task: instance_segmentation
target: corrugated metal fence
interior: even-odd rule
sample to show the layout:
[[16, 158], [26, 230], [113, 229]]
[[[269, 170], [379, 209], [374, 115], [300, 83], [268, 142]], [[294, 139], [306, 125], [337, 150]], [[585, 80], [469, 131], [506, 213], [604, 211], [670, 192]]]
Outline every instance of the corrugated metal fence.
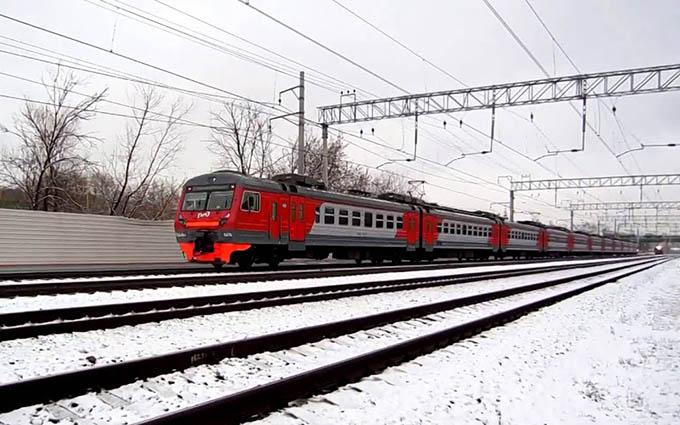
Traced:
[[0, 266], [28, 265], [75, 264], [181, 263], [183, 259], [175, 239], [172, 221], [148, 221], [97, 215], [47, 212], [22, 210], [0, 209]]

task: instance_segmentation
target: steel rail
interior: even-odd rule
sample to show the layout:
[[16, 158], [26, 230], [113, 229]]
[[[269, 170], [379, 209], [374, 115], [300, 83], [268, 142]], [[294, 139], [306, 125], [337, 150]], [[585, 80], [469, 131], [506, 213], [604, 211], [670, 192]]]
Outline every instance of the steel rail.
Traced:
[[231, 274], [217, 274], [212, 271], [206, 273], [202, 276], [187, 277], [182, 275], [151, 279], [147, 276], [127, 279], [113, 279], [93, 281], [22, 283], [10, 284], [0, 284], [0, 298], [23, 296], [48, 295], [105, 291], [205, 285], [210, 284], [244, 283], [267, 280], [297, 279], [345, 276], [353, 274], [372, 274], [390, 272], [413, 271], [425, 269], [434, 270], [455, 266], [461, 268], [496, 265], [507, 265], [528, 264], [552, 261], [566, 261], [576, 259], [605, 258], [603, 257], [582, 256], [576, 257], [549, 258], [525, 260], [502, 260], [469, 262], [449, 261], [440, 261], [425, 264], [421, 263], [406, 265], [389, 265], [361, 267], [351, 264], [345, 264], [302, 266], [275, 272], [270, 271], [242, 272]]
[[192, 317], [203, 315], [313, 302], [373, 294], [466, 283], [477, 281], [535, 274], [553, 271], [586, 268], [631, 261], [630, 257], [605, 263], [575, 264], [568, 263], [555, 266], [542, 266], [530, 269], [498, 271], [480, 271], [450, 276], [409, 278], [330, 285], [228, 294], [121, 303], [39, 310], [33, 310], [0, 314], [0, 341], [60, 333], [77, 332], [99, 329], [108, 329], [121, 326]]
[[395, 310], [354, 318], [216, 344], [112, 364], [92, 367], [0, 385], [0, 411], [8, 411], [25, 406], [49, 402], [82, 394], [90, 391], [113, 388], [139, 380], [204, 364], [216, 363], [227, 357], [244, 357], [257, 353], [281, 350], [337, 336], [461, 307], [583, 279], [642, 265], [657, 264], [661, 262], [658, 258], [639, 261], [633, 261], [603, 270], [590, 271], [579, 275], [552, 279], [542, 282]]
[[[8, 271], [3, 270], [9, 267], [0, 265], [0, 280], [5, 281], [37, 280], [50, 279], [99, 278], [156, 275], [210, 274], [227, 273], [235, 273], [242, 274], [259, 273], [276, 270], [283, 271], [338, 268], [361, 268], [362, 266], [348, 260], [334, 260], [335, 262], [322, 262], [296, 263], [294, 259], [289, 262], [281, 263], [275, 270], [265, 264], [256, 264], [248, 271], [241, 270], [235, 265], [226, 265], [221, 269], [216, 269], [208, 264], [188, 263], [184, 266], [173, 266], [161, 268], [161, 265], [153, 267], [143, 267], [119, 268], [115, 267], [107, 268], [94, 267], [89, 269], [43, 270]], [[435, 259], [435, 263], [470, 264], [451, 258]], [[366, 262], [363, 267], [391, 267], [408, 266], [407, 264], [401, 265], [394, 265], [388, 262], [381, 265], [376, 265]], [[489, 259], [482, 262], [508, 262], [513, 260], [493, 260]], [[526, 259], [520, 261], [541, 261], [537, 259]]]
[[137, 425], [169, 425], [193, 423], [199, 423], [203, 425], [214, 425], [236, 424], [263, 416], [296, 400], [320, 393], [330, 391], [348, 383], [357, 381], [366, 376], [378, 373], [390, 366], [397, 365], [474, 335], [517, 319], [531, 312], [639, 272], [643, 271], [669, 260], [661, 260], [641, 268], [628, 271], [615, 276], [602, 279], [587, 285], [557, 294], [491, 315], [399, 343], [364, 354], [241, 391], [213, 400], [189, 407], [138, 423]]

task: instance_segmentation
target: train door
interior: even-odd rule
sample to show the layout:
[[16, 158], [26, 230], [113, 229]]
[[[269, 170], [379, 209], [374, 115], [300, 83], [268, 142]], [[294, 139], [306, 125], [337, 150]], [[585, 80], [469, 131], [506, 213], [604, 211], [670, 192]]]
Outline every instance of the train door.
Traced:
[[305, 240], [306, 226], [305, 221], [307, 213], [305, 209], [304, 197], [291, 195], [290, 198], [290, 204], [289, 208], [290, 214], [289, 222], [290, 236], [290, 241], [300, 242]]
[[281, 235], [281, 228], [280, 199], [276, 197], [272, 197], [269, 214], [269, 233], [270, 239], [274, 242], [279, 242]]

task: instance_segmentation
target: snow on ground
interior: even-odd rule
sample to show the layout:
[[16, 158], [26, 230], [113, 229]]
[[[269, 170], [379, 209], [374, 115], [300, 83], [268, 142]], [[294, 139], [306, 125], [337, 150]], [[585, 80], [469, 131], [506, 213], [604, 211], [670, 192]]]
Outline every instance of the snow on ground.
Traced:
[[104, 397], [101, 393], [91, 393], [45, 406], [30, 406], [0, 416], [0, 423], [23, 423], [40, 424], [61, 419], [60, 425], [89, 423], [119, 425], [132, 423], [231, 393], [365, 353], [423, 335], [441, 330], [557, 293], [583, 286], [594, 279], [588, 279], [554, 287], [427, 316], [423, 318], [400, 322], [272, 353], [262, 353], [244, 358], [228, 358], [215, 365], [204, 365], [126, 385], [106, 392]]
[[680, 258], [671, 262], [548, 307], [513, 322], [367, 378], [333, 392], [304, 401], [257, 421], [257, 425], [326, 424], [441, 424], [445, 423], [476, 424], [680, 424]]
[[[191, 286], [129, 290], [105, 291], [100, 292], [52, 295], [24, 296], [0, 300], [0, 314], [23, 311], [75, 307], [79, 306], [146, 301], [190, 297], [266, 291], [279, 289], [309, 287], [325, 285], [338, 285], [371, 281], [383, 281], [408, 278], [425, 277], [453, 276], [475, 272], [488, 272], [514, 269], [523, 270], [569, 264], [604, 264], [620, 260], [620, 258], [609, 259], [540, 262], [529, 264], [467, 267], [454, 267], [443, 269], [428, 270], [429, 265], [423, 264], [423, 270], [411, 272], [389, 272], [367, 275], [358, 273], [354, 275], [311, 279], [295, 279], [255, 282], [220, 284], [211, 284]], [[205, 276], [205, 274], [186, 274], [179, 276], [148, 276], [149, 280], [158, 279], [167, 279]], [[121, 280], [136, 279], [140, 277], [123, 277], [115, 278]], [[210, 276], [233, 275], [233, 273], [210, 274]], [[88, 280], [109, 280], [109, 278], [91, 278]], [[71, 280], [88, 281], [82, 278]], [[266, 272], [274, 275], [278, 272]]]
[[[103, 330], [51, 335], [0, 342], [0, 384], [95, 365], [90, 361], [93, 356], [97, 365], [118, 362], [222, 342], [371, 314], [516, 286], [540, 282], [547, 279], [583, 274], [582, 268], [540, 274], [388, 293], [382, 293], [332, 300], [192, 317]], [[616, 267], [612, 265], [601, 265], [587, 269], [591, 271]]]

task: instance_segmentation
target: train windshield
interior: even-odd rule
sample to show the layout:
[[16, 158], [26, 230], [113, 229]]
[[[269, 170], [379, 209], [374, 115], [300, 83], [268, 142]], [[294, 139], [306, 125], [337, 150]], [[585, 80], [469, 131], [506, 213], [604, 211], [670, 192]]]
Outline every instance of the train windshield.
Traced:
[[200, 191], [188, 192], [186, 193], [182, 207], [182, 211], [224, 210], [231, 208], [233, 197], [233, 190], [217, 190], [213, 191]]

